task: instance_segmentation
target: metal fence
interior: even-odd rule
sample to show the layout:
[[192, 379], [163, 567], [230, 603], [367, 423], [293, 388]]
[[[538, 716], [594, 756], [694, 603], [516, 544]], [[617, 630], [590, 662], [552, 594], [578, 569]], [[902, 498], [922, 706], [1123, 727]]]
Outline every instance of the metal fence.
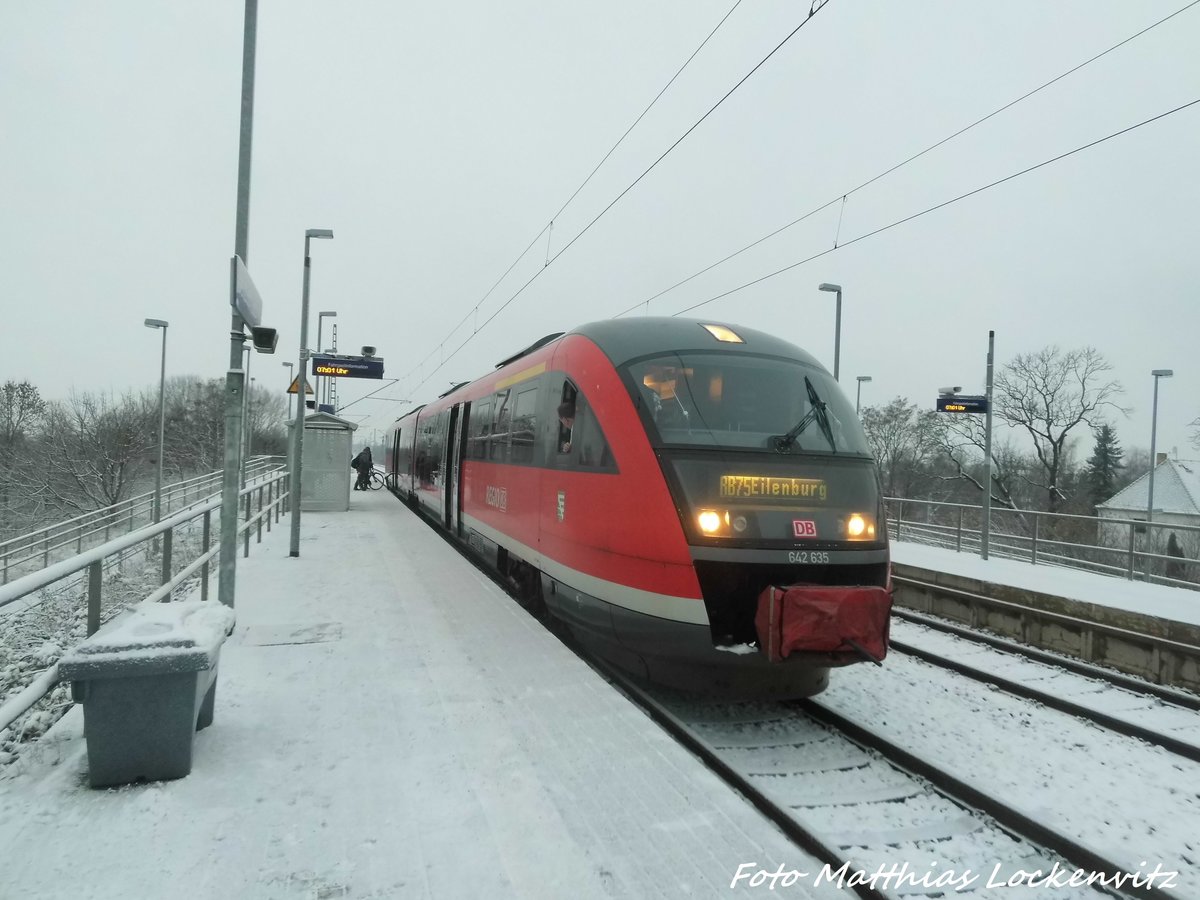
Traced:
[[[153, 491], [0, 542], [0, 586], [17, 577], [48, 567], [52, 563], [75, 555], [90, 547], [109, 541], [114, 534], [132, 533], [136, 528], [153, 523], [154, 495]], [[162, 487], [162, 514], [164, 518], [173, 512], [186, 509], [220, 494], [223, 473], [218, 471]], [[282, 458], [262, 456], [249, 460], [247, 464], [247, 484], [256, 483], [283, 468]]]
[[[187, 580], [198, 575], [201, 600], [207, 599], [210, 564], [220, 551], [219, 540], [215, 545], [212, 525], [215, 513], [219, 524], [220, 496], [161, 520], [105, 542], [0, 586], [0, 609], [21, 602], [34, 605], [46, 589], [74, 575], [82, 574], [86, 584], [86, 635], [95, 633], [104, 618], [105, 563], [137, 549], [147, 552], [154, 542], [160, 543], [160, 550], [147, 553], [147, 558], [157, 558], [160, 565], [160, 584], [143, 601], [169, 601], [173, 592]], [[252, 532], [261, 543], [264, 527], [270, 532], [272, 522], [278, 522], [289, 501], [290, 474], [284, 470], [258, 476], [257, 482], [242, 489], [239, 494], [240, 524], [237, 531], [243, 543], [243, 555], [248, 556]], [[0, 733], [6, 729], [53, 689], [59, 678], [56, 661], [15, 695], [0, 704]], [[202, 533], [197, 556], [183, 565], [175, 552], [175, 535], [181, 530], [199, 524]]]
[[[988, 547], [990, 556], [1020, 560], [1035, 564], [1066, 566], [1105, 575], [1200, 590], [1200, 561], [1166, 553], [1170, 532], [1176, 532], [1189, 547], [1200, 543], [1200, 526], [1053, 513], [1031, 510], [1016, 510], [992, 506]], [[890, 539], [979, 554], [982, 534], [982, 507], [973, 505], [902, 498], [885, 498]]]

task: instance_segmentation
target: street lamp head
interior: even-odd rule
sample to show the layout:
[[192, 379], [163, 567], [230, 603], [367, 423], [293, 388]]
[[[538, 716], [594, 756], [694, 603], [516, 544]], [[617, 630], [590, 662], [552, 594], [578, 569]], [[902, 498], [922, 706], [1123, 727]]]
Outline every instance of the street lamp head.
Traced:
[[150, 318], [146, 318], [144, 321], [144, 326], [152, 328], [167, 328], [169, 323], [165, 320]]
[[841, 293], [842, 288], [839, 284], [825, 283], [821, 283], [818, 288], [820, 291]]
[[319, 239], [332, 239], [334, 236], [332, 230], [328, 229], [308, 229], [305, 233], [306, 238]]
[[1173, 377], [1173, 370], [1169, 369], [1156, 369], [1151, 372], [1152, 376], [1156, 377]]
[[857, 382], [872, 382], [872, 376], [857, 376]]
[[318, 313], [320, 317], [326, 317], [337, 316], [337, 311], [322, 311]]

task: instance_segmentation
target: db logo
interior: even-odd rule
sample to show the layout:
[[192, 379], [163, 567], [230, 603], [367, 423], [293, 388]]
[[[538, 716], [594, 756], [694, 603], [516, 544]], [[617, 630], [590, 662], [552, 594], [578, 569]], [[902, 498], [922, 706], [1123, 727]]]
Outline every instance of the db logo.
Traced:
[[794, 536], [798, 538], [811, 537], [817, 537], [816, 523], [812, 520], [793, 520], [793, 528]]

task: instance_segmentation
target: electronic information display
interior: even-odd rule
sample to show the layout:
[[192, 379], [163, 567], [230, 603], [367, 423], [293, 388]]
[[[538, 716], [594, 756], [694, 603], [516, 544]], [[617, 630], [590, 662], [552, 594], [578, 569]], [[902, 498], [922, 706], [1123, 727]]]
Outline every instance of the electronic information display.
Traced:
[[986, 396], [953, 395], [936, 398], [936, 412], [983, 414], [988, 412], [988, 401]]
[[312, 372], [313, 376], [334, 377], [369, 378], [382, 379], [384, 374], [384, 362], [383, 358], [322, 355], [313, 355], [312, 360]]

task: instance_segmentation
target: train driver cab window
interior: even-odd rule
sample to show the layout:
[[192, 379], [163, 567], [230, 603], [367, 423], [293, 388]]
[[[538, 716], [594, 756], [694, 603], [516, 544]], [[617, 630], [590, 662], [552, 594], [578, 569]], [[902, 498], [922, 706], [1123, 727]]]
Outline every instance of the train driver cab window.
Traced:
[[578, 399], [578, 389], [568, 381], [563, 384], [561, 399], [556, 411], [558, 424], [558, 432], [556, 447], [559, 454], [571, 453]]
[[585, 396], [570, 381], [563, 383], [562, 399], [557, 408], [557, 429], [556, 456], [560, 465], [616, 471], [616, 466], [612, 454], [595, 412], [589, 405]]
[[579, 466], [587, 468], [616, 469], [611, 452], [594, 411], [581, 396], [577, 402], [577, 407], [573, 438], [573, 447], [577, 452], [577, 462]]

